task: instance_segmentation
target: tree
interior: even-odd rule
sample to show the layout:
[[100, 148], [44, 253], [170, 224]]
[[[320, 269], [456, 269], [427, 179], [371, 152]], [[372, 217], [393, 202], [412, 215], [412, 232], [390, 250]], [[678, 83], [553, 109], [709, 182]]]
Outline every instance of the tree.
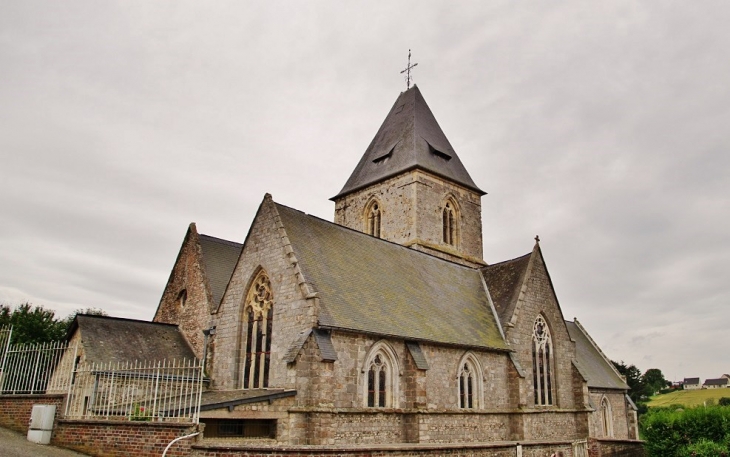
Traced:
[[651, 368], [646, 371], [642, 377], [642, 382], [644, 386], [644, 393], [648, 396], [654, 395], [661, 390], [666, 388], [668, 385], [672, 385], [665, 378], [661, 370], [656, 368]]
[[641, 371], [634, 365], [626, 365], [623, 361], [619, 362], [611, 361], [622, 376], [624, 376], [629, 387], [628, 395], [636, 405], [646, 397], [645, 388]]
[[11, 342], [12, 344], [23, 343], [42, 343], [61, 340], [66, 336], [67, 325], [55, 318], [55, 312], [26, 302], [12, 309], [7, 305], [0, 305], [0, 327], [9, 326], [13, 327]]
[[107, 315], [104, 311], [96, 308], [78, 309], [65, 318], [57, 319], [53, 310], [48, 310], [41, 306], [35, 306], [27, 302], [21, 304], [14, 308], [7, 305], [0, 305], [0, 328], [7, 326], [13, 326], [11, 344], [26, 343], [42, 343], [62, 340], [66, 337], [70, 326], [77, 314]]

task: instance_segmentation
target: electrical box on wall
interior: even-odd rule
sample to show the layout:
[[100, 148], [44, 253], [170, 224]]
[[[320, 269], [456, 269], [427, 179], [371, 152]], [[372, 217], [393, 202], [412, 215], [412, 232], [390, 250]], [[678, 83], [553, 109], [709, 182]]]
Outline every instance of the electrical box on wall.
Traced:
[[27, 436], [28, 441], [40, 444], [49, 444], [50, 442], [53, 428], [56, 409], [56, 405], [34, 405], [31, 414], [30, 424]]

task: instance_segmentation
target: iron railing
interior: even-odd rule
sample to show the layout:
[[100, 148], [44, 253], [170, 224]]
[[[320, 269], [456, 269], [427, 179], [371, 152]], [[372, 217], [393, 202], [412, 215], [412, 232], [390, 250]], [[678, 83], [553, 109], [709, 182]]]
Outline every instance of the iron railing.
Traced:
[[142, 421], [198, 422], [204, 377], [202, 364], [196, 360], [154, 362], [112, 362], [96, 364], [82, 364], [74, 368], [71, 378], [66, 405], [65, 417], [71, 419], [104, 419]]
[[[68, 347], [67, 342], [47, 342], [49, 343], [10, 344], [6, 343], [0, 371], [0, 394], [6, 395], [29, 394], [42, 394], [50, 390], [64, 389], [68, 381], [61, 376], [54, 375]], [[8, 343], [10, 338], [10, 331], [7, 335]], [[0, 334], [0, 339], [4, 338], [4, 334]]]

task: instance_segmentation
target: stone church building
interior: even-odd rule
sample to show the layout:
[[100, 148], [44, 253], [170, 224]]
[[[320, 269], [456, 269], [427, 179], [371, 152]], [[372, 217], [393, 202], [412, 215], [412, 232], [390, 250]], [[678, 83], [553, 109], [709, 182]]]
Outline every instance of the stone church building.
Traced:
[[204, 397], [201, 415], [206, 438], [261, 439], [271, 446], [326, 445], [334, 446], [511, 442], [571, 442], [593, 437], [627, 442], [637, 439], [635, 408], [626, 394], [628, 386], [578, 321], [565, 321], [538, 241], [523, 256], [491, 265], [483, 261], [481, 197], [485, 194], [472, 179], [431, 112], [417, 86], [401, 93], [341, 191], [334, 196], [334, 224], [276, 202], [266, 194], [242, 244], [197, 233], [196, 224], [190, 224], [153, 321], [178, 325], [198, 358], [205, 359], [210, 385]]

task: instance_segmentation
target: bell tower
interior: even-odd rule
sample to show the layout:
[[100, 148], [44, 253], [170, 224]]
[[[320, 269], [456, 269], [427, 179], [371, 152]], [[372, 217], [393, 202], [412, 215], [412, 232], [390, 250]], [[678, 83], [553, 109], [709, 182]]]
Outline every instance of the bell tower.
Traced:
[[416, 85], [399, 95], [386, 118], [343, 188], [336, 196], [331, 198], [335, 203], [335, 223], [450, 260], [474, 267], [484, 265], [482, 249], [481, 198], [485, 193], [476, 186], [441, 129]]

